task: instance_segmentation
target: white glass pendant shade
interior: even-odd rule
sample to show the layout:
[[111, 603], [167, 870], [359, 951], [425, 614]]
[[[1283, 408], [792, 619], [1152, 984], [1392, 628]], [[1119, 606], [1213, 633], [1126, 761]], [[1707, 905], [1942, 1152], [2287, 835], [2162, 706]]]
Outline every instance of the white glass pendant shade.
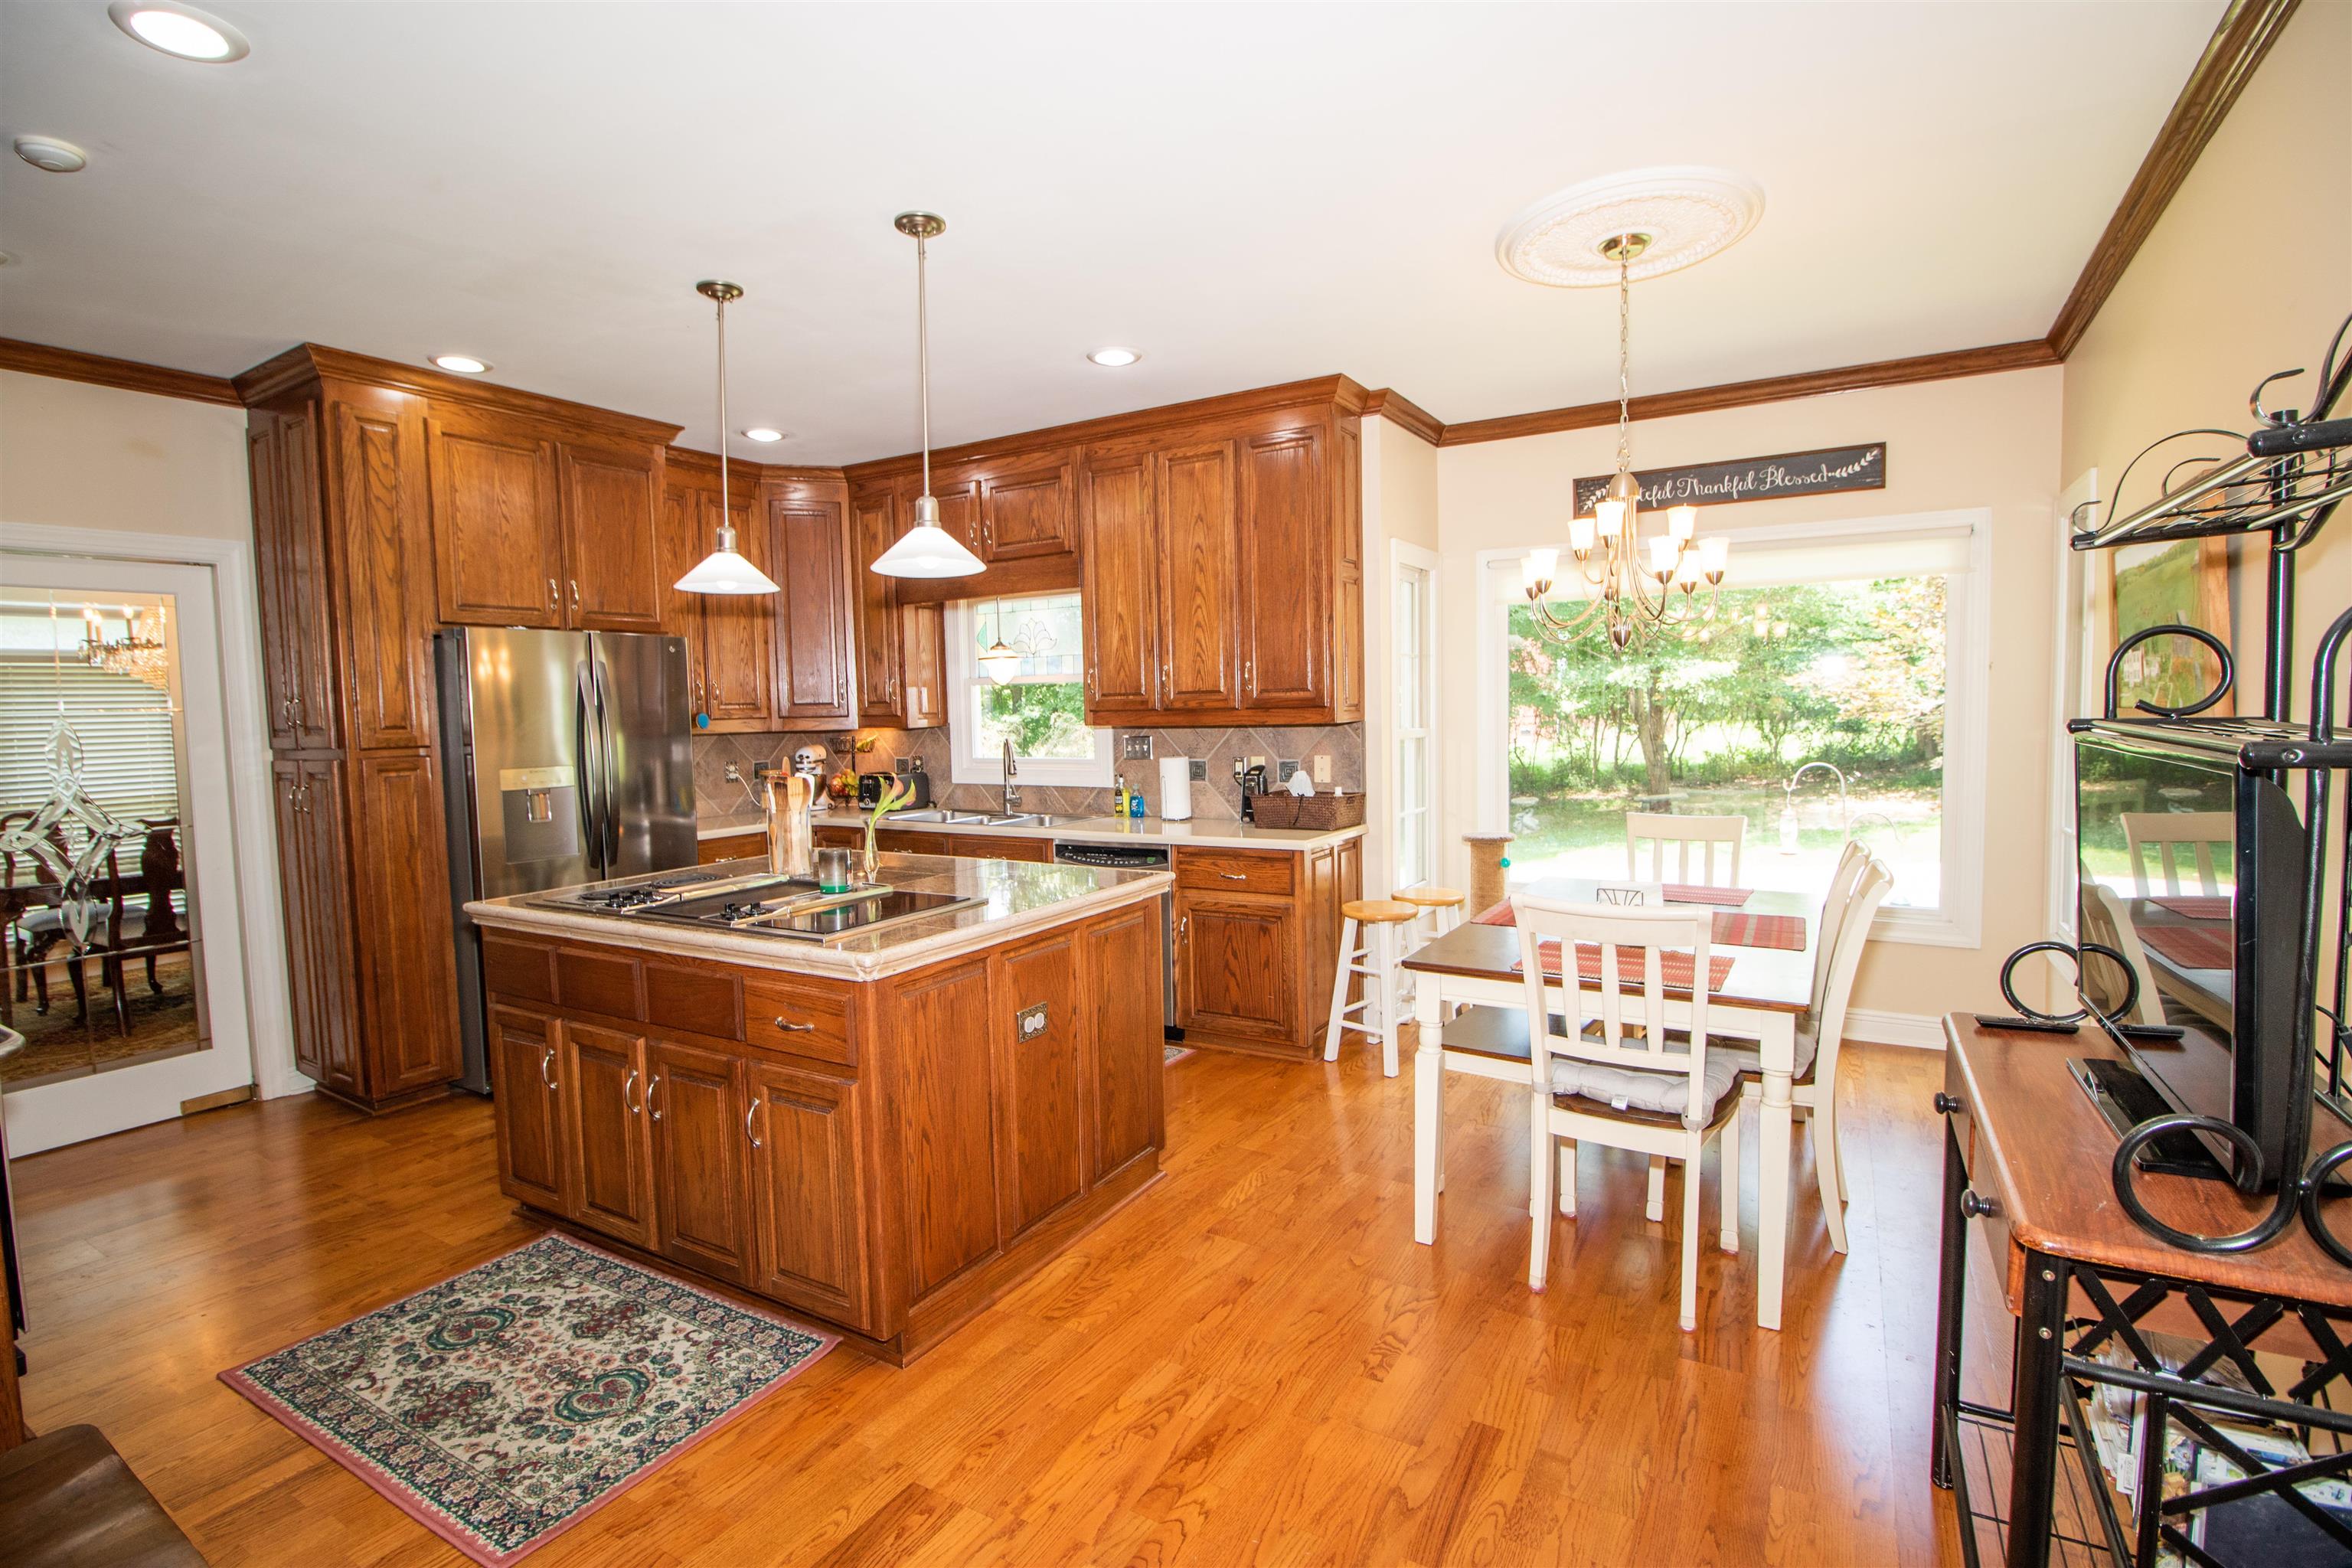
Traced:
[[1729, 542], [1727, 536], [1717, 533], [1698, 542], [1698, 552], [1702, 570], [1712, 576], [1719, 576], [1726, 569]]
[[1625, 523], [1626, 506], [1622, 501], [1604, 499], [1596, 504], [1596, 515], [1599, 533], [1606, 539], [1619, 536]]
[[1670, 536], [1677, 541], [1689, 541], [1696, 534], [1696, 508], [1686, 505], [1680, 505], [1669, 509], [1667, 516]]
[[716, 595], [761, 595], [780, 592], [779, 586], [737, 550], [735, 531], [730, 526], [719, 529], [716, 548], [673, 584], [676, 591]]
[[1001, 640], [977, 656], [976, 660], [982, 674], [992, 682], [1001, 683], [1008, 680], [1016, 674], [1023, 656], [1019, 651], [1005, 645]]
[[917, 578], [948, 578], [977, 574], [984, 569], [984, 563], [957, 539], [938, 523], [938, 501], [926, 495], [916, 501], [916, 524], [871, 563], [871, 570], [881, 575]]
[[1570, 527], [1570, 548], [1580, 555], [1588, 552], [1594, 546], [1596, 527], [1595, 520], [1591, 515], [1571, 517]]
[[1675, 569], [1678, 547], [1675, 540], [1665, 536], [1654, 536], [1647, 541], [1650, 570], [1653, 575], [1663, 582], [1671, 576]]
[[1523, 587], [1531, 594], [1540, 594], [1548, 590], [1553, 580], [1557, 567], [1558, 552], [1555, 549], [1536, 549], [1529, 552], [1523, 561]]

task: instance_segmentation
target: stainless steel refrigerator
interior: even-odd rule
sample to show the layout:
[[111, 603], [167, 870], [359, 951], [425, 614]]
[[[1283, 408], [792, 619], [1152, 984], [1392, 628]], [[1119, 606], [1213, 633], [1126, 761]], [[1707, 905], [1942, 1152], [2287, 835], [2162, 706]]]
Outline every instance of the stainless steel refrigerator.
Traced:
[[469, 900], [502, 897], [696, 864], [697, 842], [687, 654], [683, 639], [654, 636], [468, 627], [440, 631], [436, 645], [464, 1053], [461, 1087], [488, 1092], [478, 931], [462, 909]]

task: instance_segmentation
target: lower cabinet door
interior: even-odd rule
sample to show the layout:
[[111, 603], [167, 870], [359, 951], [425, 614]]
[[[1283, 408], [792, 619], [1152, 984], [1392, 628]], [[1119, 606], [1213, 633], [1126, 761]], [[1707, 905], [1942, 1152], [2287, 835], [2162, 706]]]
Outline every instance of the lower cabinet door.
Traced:
[[566, 1099], [569, 1153], [578, 1175], [576, 1219], [614, 1237], [639, 1247], [652, 1247], [656, 1234], [653, 1193], [652, 1142], [646, 1104], [645, 1043], [641, 1037], [568, 1021], [562, 1029], [562, 1081]]
[[746, 1279], [751, 1233], [746, 1191], [747, 1108], [740, 1058], [673, 1042], [656, 1040], [647, 1045], [647, 1112], [652, 1124], [656, 1250], [684, 1264], [737, 1281]]
[[748, 1063], [751, 1100], [750, 1164], [758, 1248], [750, 1282], [756, 1289], [851, 1326], [868, 1327], [863, 1215], [866, 1196], [859, 1177], [859, 1110], [855, 1081], [764, 1061]]
[[1136, 975], [1157, 975], [1162, 967], [1163, 918], [1156, 900], [1094, 923], [1083, 938], [1085, 989], [1091, 1013], [1092, 1069], [1095, 1076], [1092, 1181], [1100, 1181], [1149, 1148], [1164, 1142], [1163, 1084], [1165, 1061], [1162, 1010], [1158, 987], [1118, 983]]
[[504, 1006], [492, 1007], [488, 1022], [488, 1042], [501, 1188], [518, 1200], [553, 1213], [569, 1214], [558, 1057], [560, 1045], [558, 1026], [547, 1016]]
[[1180, 895], [1176, 905], [1180, 963], [1180, 1025], [1268, 1043], [1290, 1043], [1294, 1033], [1296, 1010], [1292, 943], [1296, 939], [1294, 911], [1289, 900]]

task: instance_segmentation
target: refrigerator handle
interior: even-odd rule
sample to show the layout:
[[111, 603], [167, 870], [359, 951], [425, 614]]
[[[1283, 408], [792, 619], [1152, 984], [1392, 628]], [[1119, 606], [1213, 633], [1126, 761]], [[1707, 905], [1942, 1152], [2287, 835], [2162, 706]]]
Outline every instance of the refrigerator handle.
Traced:
[[608, 877], [616, 873], [620, 849], [618, 765], [614, 745], [606, 667], [591, 638], [590, 666], [594, 696], [600, 779], [603, 799], [600, 806], [604, 837], [600, 845]]
[[580, 817], [588, 844], [587, 858], [601, 880], [607, 874], [601, 813], [604, 805], [604, 790], [601, 775], [602, 744], [594, 711], [593, 661], [584, 658], [575, 670], [574, 736]]

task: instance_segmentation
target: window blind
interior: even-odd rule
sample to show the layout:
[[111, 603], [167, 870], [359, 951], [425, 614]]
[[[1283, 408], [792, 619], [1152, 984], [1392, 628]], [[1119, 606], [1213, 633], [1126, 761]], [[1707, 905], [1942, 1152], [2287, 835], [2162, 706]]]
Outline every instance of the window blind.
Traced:
[[54, 659], [47, 653], [0, 655], [0, 812], [38, 807], [52, 792], [47, 741], [61, 712], [82, 743], [82, 786], [92, 798], [122, 820], [181, 816], [175, 718], [169, 695], [129, 676], [93, 668], [74, 658]]

